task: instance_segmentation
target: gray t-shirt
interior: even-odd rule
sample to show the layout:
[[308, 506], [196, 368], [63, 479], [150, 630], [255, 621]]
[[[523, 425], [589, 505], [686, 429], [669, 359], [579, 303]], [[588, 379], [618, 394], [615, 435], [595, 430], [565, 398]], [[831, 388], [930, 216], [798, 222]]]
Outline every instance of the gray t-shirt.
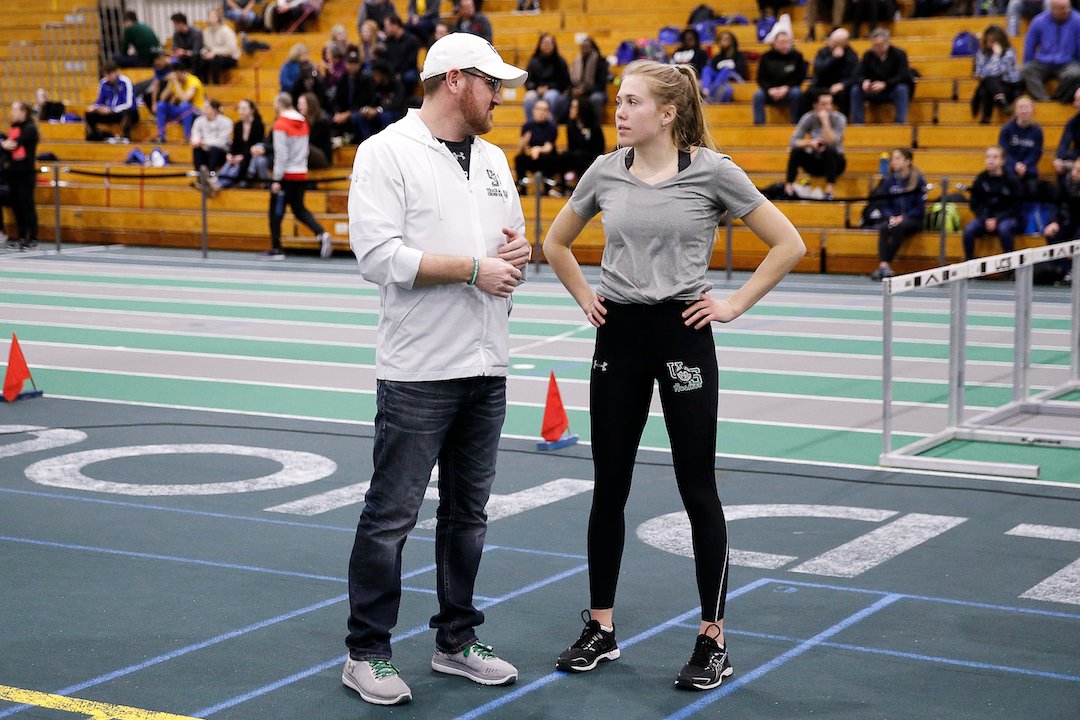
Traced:
[[669, 179], [651, 186], [634, 177], [625, 165], [628, 148], [622, 148], [597, 159], [581, 178], [570, 200], [571, 210], [584, 219], [590, 219], [602, 210], [605, 244], [601, 264], [600, 296], [618, 303], [653, 304], [671, 300], [695, 300], [713, 287], [705, 276], [714, 247], [716, 228], [723, 213], [729, 208], [735, 217], [741, 218], [759, 206], [765, 199], [742, 170], [727, 156], [702, 147], [688, 167]]

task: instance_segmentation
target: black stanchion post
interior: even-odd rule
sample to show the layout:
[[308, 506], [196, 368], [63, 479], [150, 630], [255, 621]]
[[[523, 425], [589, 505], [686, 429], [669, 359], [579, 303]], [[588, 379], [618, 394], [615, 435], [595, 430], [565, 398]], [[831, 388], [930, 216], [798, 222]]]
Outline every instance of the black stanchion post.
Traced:
[[201, 208], [202, 230], [201, 251], [203, 260], [208, 258], [208, 230], [207, 201], [208, 193], [210, 188], [209, 181], [209, 172], [207, 167], [204, 165], [199, 168], [198, 174], [201, 199]]
[[55, 248], [58, 254], [61, 250], [62, 237], [61, 220], [61, 206], [60, 167], [56, 162], [53, 166], [54, 211], [54, 226]]
[[538, 272], [540, 267], [541, 243], [542, 245], [541, 230], [542, 195], [545, 187], [545, 178], [543, 173], [537, 172], [534, 176], [534, 185], [536, 192], [534, 227], [534, 234], [535, 250], [534, 255], [536, 268]]
[[946, 211], [948, 192], [948, 185], [949, 181], [948, 177], [943, 177], [941, 183], [941, 188], [940, 203], [941, 211], [939, 215], [940, 221], [939, 250], [939, 259], [938, 263], [939, 267], [944, 266], [946, 261], [946, 251], [947, 215]]
[[726, 214], [725, 229], [726, 227], [726, 248], [725, 271], [727, 280], [731, 280], [733, 272], [733, 218], [730, 209]]

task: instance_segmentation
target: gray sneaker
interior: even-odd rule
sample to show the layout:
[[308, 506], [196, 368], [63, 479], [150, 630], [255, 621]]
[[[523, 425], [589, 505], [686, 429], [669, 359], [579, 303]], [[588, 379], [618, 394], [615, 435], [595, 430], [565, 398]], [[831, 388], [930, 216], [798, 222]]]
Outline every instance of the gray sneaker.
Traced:
[[328, 232], [324, 232], [318, 236], [318, 240], [320, 243], [320, 256], [323, 260], [328, 258], [333, 254], [332, 235]]
[[456, 653], [446, 653], [436, 649], [431, 662], [432, 669], [438, 672], [465, 677], [483, 685], [503, 685], [515, 682], [518, 676], [518, 671], [513, 665], [497, 657], [490, 646], [475, 642]]
[[380, 705], [394, 705], [410, 701], [412, 696], [409, 687], [400, 677], [397, 668], [388, 660], [357, 661], [348, 657], [342, 672], [342, 681], [344, 685], [356, 691], [367, 702]]

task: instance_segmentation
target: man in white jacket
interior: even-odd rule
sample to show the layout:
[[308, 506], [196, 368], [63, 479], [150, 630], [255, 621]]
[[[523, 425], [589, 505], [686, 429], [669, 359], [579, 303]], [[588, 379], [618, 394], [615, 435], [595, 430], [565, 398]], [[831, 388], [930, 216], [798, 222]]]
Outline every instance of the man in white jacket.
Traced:
[[508, 365], [510, 295], [521, 282], [530, 254], [520, 202], [504, 151], [476, 136], [491, 131], [493, 108], [501, 102], [501, 87], [521, 87], [527, 73], [504, 62], [491, 44], [475, 35], [453, 34], [438, 40], [428, 51], [421, 76], [424, 86], [423, 106], [362, 143], [357, 150], [349, 199], [350, 242], [364, 278], [379, 285], [382, 304], [376, 348], [377, 407], [373, 474], [357, 529], [349, 570], [350, 609], [347, 659], [341, 680], [368, 702], [389, 705], [411, 700], [411, 692], [392, 663], [390, 638], [400, 605], [402, 547], [417, 518], [435, 463], [439, 463], [439, 505], [436, 515], [436, 580], [439, 611], [430, 622], [436, 633], [432, 669], [487, 685], [514, 683], [518, 671], [478, 640], [475, 629], [485, 619], [472, 598], [486, 531], [485, 507], [494, 480], [497, 449], [505, 413], [505, 390]]

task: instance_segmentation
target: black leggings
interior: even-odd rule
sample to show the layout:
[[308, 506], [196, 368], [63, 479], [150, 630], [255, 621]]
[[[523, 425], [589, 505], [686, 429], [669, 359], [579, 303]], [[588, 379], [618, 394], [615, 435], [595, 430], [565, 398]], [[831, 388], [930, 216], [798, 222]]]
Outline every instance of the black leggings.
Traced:
[[304, 204], [304, 196], [307, 183], [303, 181], [281, 180], [281, 194], [270, 194], [270, 224], [272, 247], [278, 251], [281, 247], [280, 242], [282, 221], [284, 217], [286, 204], [291, 210], [298, 221], [306, 226], [317, 236], [323, 233], [324, 229], [318, 222]]
[[905, 217], [900, 223], [891, 228], [886, 225], [879, 230], [878, 251], [880, 261], [892, 263], [904, 241], [908, 238], [922, 230], [922, 221], [915, 220]]
[[595, 484], [588, 534], [588, 544], [591, 608], [613, 608], [625, 537], [624, 509], [629, 493], [635, 459], [650, 407], [654, 380], [658, 383], [679, 492], [691, 524], [698, 587], [704, 622], [723, 619], [727, 590], [728, 539], [723, 511], [717, 492], [714, 468], [716, 444], [718, 373], [711, 327], [700, 330], [685, 327], [681, 314], [687, 304], [677, 301], [648, 306], [607, 303], [606, 323], [598, 330], [591, 379], [591, 426]]

